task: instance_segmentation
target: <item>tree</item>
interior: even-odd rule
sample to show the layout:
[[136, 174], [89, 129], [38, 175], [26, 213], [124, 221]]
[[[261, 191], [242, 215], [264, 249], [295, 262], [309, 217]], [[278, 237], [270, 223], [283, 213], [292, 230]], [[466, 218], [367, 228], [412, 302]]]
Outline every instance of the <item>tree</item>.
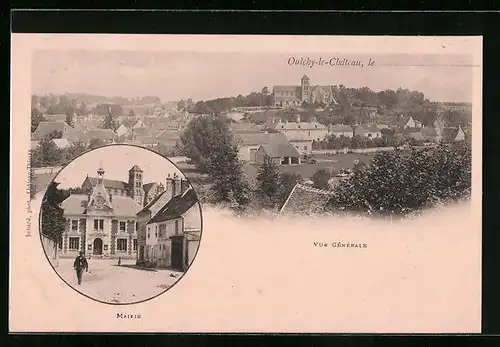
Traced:
[[256, 194], [260, 202], [263, 207], [274, 208], [278, 200], [278, 194], [280, 186], [281, 177], [279, 169], [276, 163], [269, 157], [265, 156], [262, 164], [258, 168], [256, 179]]
[[249, 203], [249, 188], [242, 171], [242, 164], [239, 159], [238, 149], [232, 136], [228, 128], [223, 119], [213, 116], [202, 116], [194, 119], [190, 122], [180, 138], [179, 146], [184, 155], [188, 156], [197, 168], [201, 171], [208, 174], [212, 182], [211, 190], [213, 203], [230, 203], [236, 210]]
[[43, 116], [43, 114], [36, 108], [32, 108], [31, 115], [31, 133], [33, 133], [41, 122], [46, 120]]
[[65, 162], [69, 162], [74, 159], [88, 150], [88, 148], [86, 144], [82, 142], [75, 142], [68, 146], [65, 150]]
[[267, 86], [266, 86], [262, 88], [261, 93], [262, 94], [265, 96], [267, 96], [269, 94], [269, 90], [268, 90]]
[[104, 129], [110, 129], [114, 131], [118, 128], [119, 125], [118, 124], [111, 113], [107, 115], [106, 116], [103, 122], [102, 127]]
[[66, 197], [63, 191], [60, 190], [56, 187], [60, 184], [53, 181], [48, 187], [43, 200], [41, 208], [41, 233], [47, 236], [58, 242], [62, 239], [62, 235], [66, 227], [66, 220], [64, 216], [64, 210], [59, 205]]
[[100, 147], [104, 145], [104, 143], [101, 139], [97, 138], [92, 138], [89, 143], [89, 149], [92, 149]]
[[223, 142], [217, 150], [211, 152], [206, 164], [208, 173], [213, 183], [211, 187], [212, 199], [212, 203], [229, 203], [232, 209], [240, 211], [249, 203], [249, 186], [243, 175], [242, 166], [238, 156], [238, 149], [232, 142]]
[[61, 164], [64, 158], [62, 151], [55, 144], [51, 142], [52, 138], [46, 137], [41, 141], [36, 149], [32, 150], [31, 155], [31, 166], [33, 167], [56, 166]]
[[74, 127], [74, 116], [73, 112], [70, 111], [66, 113], [66, 123], [72, 127]]
[[316, 188], [324, 190], [330, 190], [331, 188], [329, 184], [329, 181], [331, 177], [331, 172], [327, 169], [325, 168], [317, 170], [312, 176], [311, 179], [313, 182], [313, 186]]
[[280, 185], [278, 193], [277, 203], [280, 208], [283, 205], [290, 194], [295, 185], [300, 182], [302, 178], [300, 174], [292, 173], [282, 173], [280, 179]]
[[188, 156], [197, 168], [203, 172], [207, 172], [207, 164], [212, 154], [216, 152], [227, 143], [234, 143], [233, 139], [229, 129], [222, 119], [211, 116], [201, 116], [190, 121], [180, 138], [180, 146], [184, 155]]
[[357, 168], [352, 176], [338, 185], [335, 190], [329, 205], [332, 210], [365, 215], [372, 215], [384, 216], [393, 215], [404, 216], [422, 212], [424, 209], [451, 202], [464, 201], [470, 197], [471, 183], [471, 147], [465, 143], [460, 144], [446, 145], [422, 149], [413, 149], [409, 152], [398, 150], [390, 152], [380, 152], [373, 159], [371, 165], [363, 165]]

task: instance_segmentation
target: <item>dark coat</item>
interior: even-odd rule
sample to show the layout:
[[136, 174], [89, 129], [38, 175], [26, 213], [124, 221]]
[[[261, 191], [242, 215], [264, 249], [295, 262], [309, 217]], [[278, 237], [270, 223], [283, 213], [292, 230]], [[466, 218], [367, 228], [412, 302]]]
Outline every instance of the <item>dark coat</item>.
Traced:
[[88, 263], [85, 257], [83, 256], [77, 256], [74, 262], [74, 268], [77, 270], [81, 270], [83, 269], [88, 270]]

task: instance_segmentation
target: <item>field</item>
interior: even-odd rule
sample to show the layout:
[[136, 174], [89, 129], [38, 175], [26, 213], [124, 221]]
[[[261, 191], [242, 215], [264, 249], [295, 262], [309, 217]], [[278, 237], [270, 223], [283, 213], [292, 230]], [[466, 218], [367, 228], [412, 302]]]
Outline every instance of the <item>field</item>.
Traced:
[[[313, 164], [306, 163], [297, 165], [284, 165], [280, 166], [281, 173], [300, 174], [305, 179], [311, 178], [316, 171], [324, 168], [337, 170], [344, 169], [348, 169], [353, 167], [356, 160], [363, 163], [369, 163], [375, 154], [358, 154], [350, 153], [348, 154], [340, 154], [328, 156], [326, 155], [315, 155], [314, 158], [317, 162]], [[258, 165], [254, 164], [244, 164], [244, 170], [250, 181], [254, 180], [256, 176], [258, 168]]]

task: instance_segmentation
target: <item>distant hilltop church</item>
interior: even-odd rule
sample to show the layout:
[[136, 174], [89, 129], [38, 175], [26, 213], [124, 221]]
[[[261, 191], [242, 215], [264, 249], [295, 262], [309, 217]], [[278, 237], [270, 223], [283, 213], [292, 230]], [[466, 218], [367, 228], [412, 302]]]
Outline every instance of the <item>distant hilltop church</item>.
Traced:
[[338, 104], [334, 94], [333, 86], [311, 86], [309, 77], [305, 74], [301, 79], [301, 86], [274, 86], [273, 89], [274, 100], [276, 106], [297, 106], [303, 103], [304, 101], [308, 103], [320, 102], [326, 104], [333, 103]]

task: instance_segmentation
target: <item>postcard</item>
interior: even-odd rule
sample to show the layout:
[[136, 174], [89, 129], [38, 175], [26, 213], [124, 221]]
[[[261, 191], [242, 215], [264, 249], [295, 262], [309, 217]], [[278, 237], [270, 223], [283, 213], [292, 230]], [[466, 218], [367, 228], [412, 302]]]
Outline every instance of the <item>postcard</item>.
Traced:
[[482, 37], [169, 35], [132, 35], [12, 34], [10, 267], [9, 324], [11, 333], [52, 332], [325, 333], [479, 333], [481, 328]]

